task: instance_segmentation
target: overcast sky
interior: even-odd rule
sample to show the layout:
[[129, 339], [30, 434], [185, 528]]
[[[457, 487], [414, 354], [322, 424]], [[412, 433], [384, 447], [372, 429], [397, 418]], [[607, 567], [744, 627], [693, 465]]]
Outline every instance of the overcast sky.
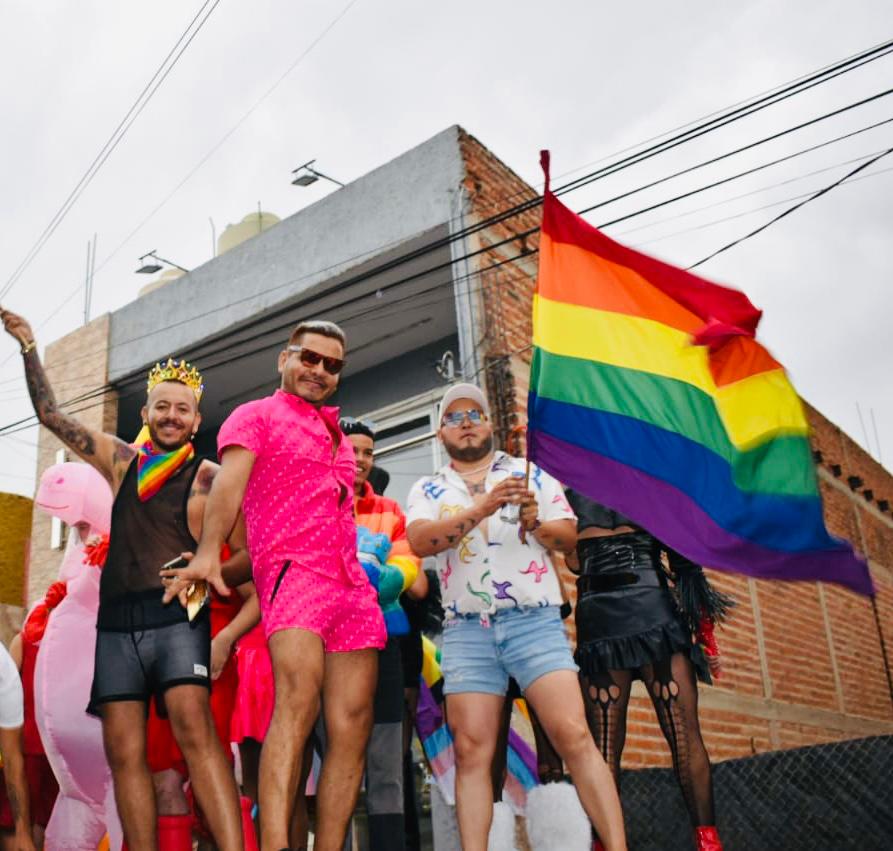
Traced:
[[[211, 218], [219, 231], [261, 205], [283, 218], [334, 189], [321, 182], [304, 190], [289, 185], [289, 170], [309, 159], [341, 181], [350, 181], [458, 122], [525, 178], [539, 183], [538, 149], [551, 148], [555, 175], [580, 169], [612, 153], [893, 37], [893, 4], [886, 0], [775, 0], [606, 3], [588, 0], [423, 3], [416, 0], [223, 0], [77, 204], [3, 302], [33, 321], [42, 347], [82, 323], [86, 242], [98, 233], [93, 316], [132, 301], [146, 277], [133, 275], [138, 256], [152, 249], [190, 269], [211, 258]], [[840, 188], [699, 269], [700, 274], [743, 290], [765, 313], [759, 337], [787, 367], [800, 393], [865, 445], [856, 405], [860, 404], [875, 457], [872, 410], [888, 468], [893, 460], [893, 395], [890, 381], [893, 247], [893, 155]], [[0, 288], [14, 271], [200, 6], [200, 0], [4, 1], [0, 34], [2, 182]], [[832, 182], [868, 155], [893, 146], [893, 123], [613, 227], [607, 233], [685, 267], [786, 209], [781, 202]], [[893, 55], [654, 160], [564, 197], [578, 210], [671, 172], [893, 86]], [[691, 188], [893, 116], [892, 96], [739, 157], [591, 213], [597, 225]], [[32, 494], [36, 450], [36, 428], [0, 439], [0, 489]], [[0, 426], [29, 413], [16, 346], [5, 337], [0, 340]], [[281, 84], [161, 208], [152, 213], [348, 5], [349, 9]]]

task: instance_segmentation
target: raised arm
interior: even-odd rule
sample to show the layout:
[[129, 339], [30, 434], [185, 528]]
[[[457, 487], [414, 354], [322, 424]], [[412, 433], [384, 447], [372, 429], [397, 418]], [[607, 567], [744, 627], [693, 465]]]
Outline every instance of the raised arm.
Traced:
[[37, 353], [33, 332], [26, 320], [10, 311], [0, 308], [0, 314], [5, 330], [19, 342], [23, 356], [26, 381], [34, 410], [40, 422], [81, 458], [93, 466], [108, 480], [112, 487], [116, 491], [131, 460], [136, 453], [134, 448], [112, 435], [85, 426], [77, 420], [61, 411]]

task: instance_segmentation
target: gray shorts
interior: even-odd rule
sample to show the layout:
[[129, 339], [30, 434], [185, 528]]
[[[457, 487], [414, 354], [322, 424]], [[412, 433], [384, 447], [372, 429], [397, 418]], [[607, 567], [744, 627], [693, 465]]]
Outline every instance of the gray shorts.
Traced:
[[138, 622], [130, 629], [104, 629], [101, 622], [97, 632], [94, 675], [88, 712], [99, 716], [98, 707], [105, 703], [136, 700], [148, 703], [154, 694], [159, 715], [164, 715], [163, 694], [170, 688], [177, 685], [192, 684], [210, 688], [210, 616], [206, 607], [190, 624], [185, 617], [173, 623], [154, 625]]

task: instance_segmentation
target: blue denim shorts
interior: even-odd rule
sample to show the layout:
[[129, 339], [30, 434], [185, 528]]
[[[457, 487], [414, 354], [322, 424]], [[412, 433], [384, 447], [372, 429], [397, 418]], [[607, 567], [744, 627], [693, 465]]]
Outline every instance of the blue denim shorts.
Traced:
[[479, 616], [459, 616], [447, 621], [444, 628], [441, 669], [444, 677], [444, 694], [452, 694], [472, 692], [505, 695], [510, 677], [515, 678], [523, 692], [542, 675], [559, 670], [578, 671], [557, 606], [536, 608], [517, 608], [503, 609], [490, 616], [489, 626], [483, 625]]

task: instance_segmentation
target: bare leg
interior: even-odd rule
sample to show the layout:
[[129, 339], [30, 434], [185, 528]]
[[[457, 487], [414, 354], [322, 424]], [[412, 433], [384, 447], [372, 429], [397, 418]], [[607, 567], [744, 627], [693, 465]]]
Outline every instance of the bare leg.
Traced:
[[181, 685], [168, 688], [164, 698], [173, 733], [187, 764], [194, 794], [220, 851], [240, 851], [243, 847], [239, 799], [233, 771], [220, 742], [209, 706], [209, 691], [201, 685]]
[[493, 809], [493, 790], [492, 769], [505, 699], [502, 695], [470, 693], [449, 694], [446, 699], [448, 723], [453, 736], [456, 761], [456, 795], [457, 817], [463, 851], [486, 851]]
[[158, 815], [185, 815], [190, 813], [189, 803], [183, 789], [184, 778], [173, 768], [153, 773], [153, 781]]
[[275, 686], [275, 699], [273, 715], [261, 753], [259, 794], [262, 850], [277, 851], [288, 846], [288, 830], [298, 785], [304, 750], [319, 711], [324, 669], [324, 656], [322, 640], [312, 632], [298, 629], [276, 631], [269, 639]]
[[141, 701], [106, 702], [100, 706], [105, 754], [112, 773], [116, 803], [126, 842], [130, 851], [155, 851], [157, 844], [155, 799], [152, 779], [146, 759], [146, 705]]
[[582, 696], [576, 673], [566, 670], [559, 670], [543, 675], [528, 687], [526, 695], [551, 743], [567, 765], [582, 805], [608, 851], [622, 851], [626, 846], [623, 818], [618, 794], [610, 772], [603, 758], [596, 748], [586, 722]]
[[346, 834], [348, 823], [355, 806], [363, 773], [365, 752], [373, 722], [373, 699], [377, 678], [378, 651], [374, 649], [326, 654], [323, 693], [323, 705], [327, 742], [317, 796], [317, 828], [314, 851], [340, 851]]
[[297, 793], [291, 817], [289, 831], [289, 845], [295, 851], [306, 851], [309, 841], [309, 833], [310, 823], [306, 787], [312, 766], [314, 749], [311, 745], [314, 738], [310, 738], [304, 750], [301, 771]]

